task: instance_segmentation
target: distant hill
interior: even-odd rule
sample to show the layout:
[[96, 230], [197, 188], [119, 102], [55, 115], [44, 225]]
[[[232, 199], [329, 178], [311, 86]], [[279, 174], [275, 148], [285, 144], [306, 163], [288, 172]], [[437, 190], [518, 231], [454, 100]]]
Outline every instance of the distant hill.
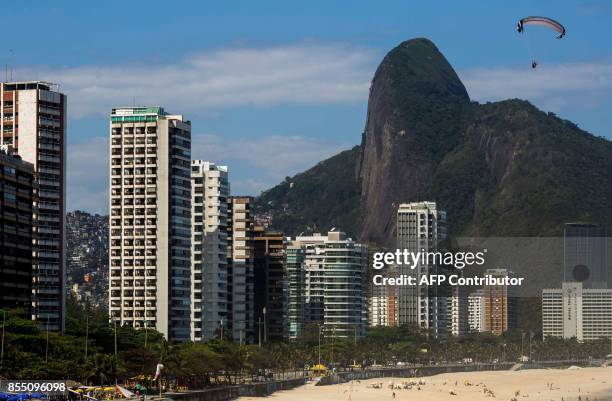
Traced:
[[89, 213], [77, 210], [66, 213], [66, 264], [67, 288], [72, 291], [74, 285], [78, 285], [78, 291], [74, 294], [84, 298], [89, 298], [89, 302], [102, 306], [106, 305], [108, 294], [108, 255], [109, 235], [108, 216]]
[[335, 226], [364, 241], [394, 246], [395, 213], [398, 203], [431, 199], [448, 213], [451, 233], [455, 235], [496, 236], [529, 236], [562, 235], [562, 224], [569, 221], [591, 221], [612, 227], [612, 142], [594, 136], [578, 128], [575, 124], [539, 110], [527, 101], [514, 99], [494, 103], [480, 104], [471, 101], [466, 90], [451, 66], [430, 40], [414, 39], [402, 43], [387, 54], [378, 68], [372, 81], [365, 128], [360, 146], [334, 156], [264, 192], [256, 199], [256, 212], [272, 215], [272, 225], [290, 235], [314, 229], [324, 231]]
[[256, 210], [259, 214], [268, 212], [272, 214], [274, 227], [288, 233], [298, 234], [302, 232], [309, 232], [337, 227], [351, 233], [357, 233], [360, 228], [359, 224], [361, 220], [359, 207], [360, 191], [356, 172], [359, 164], [361, 148], [357, 146], [351, 149], [340, 153], [318, 164], [304, 173], [299, 174], [267, 191], [256, 200]]

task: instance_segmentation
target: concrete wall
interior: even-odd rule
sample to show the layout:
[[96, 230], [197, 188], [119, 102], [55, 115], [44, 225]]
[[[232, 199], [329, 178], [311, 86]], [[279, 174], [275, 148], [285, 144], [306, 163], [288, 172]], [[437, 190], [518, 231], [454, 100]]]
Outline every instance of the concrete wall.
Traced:
[[[429, 376], [446, 373], [480, 371], [508, 370], [517, 364], [513, 362], [508, 362], [504, 363], [467, 364], [455, 365], [430, 366], [382, 369], [372, 369], [338, 373], [324, 377], [316, 385], [328, 385], [346, 382], [352, 380], [362, 380], [375, 378], [396, 377], [418, 377]], [[590, 365], [590, 361], [586, 360], [575, 360], [573, 361], [552, 361], [528, 363], [522, 364], [519, 369], [546, 368], [564, 368], [572, 365], [581, 366], [586, 366]]]
[[240, 385], [218, 388], [214, 388], [202, 390], [177, 393], [166, 393], [165, 396], [176, 401], [225, 401], [244, 396], [259, 397], [263, 397], [271, 394], [276, 391], [283, 390], [288, 390], [304, 384], [305, 378], [297, 378], [288, 380]]

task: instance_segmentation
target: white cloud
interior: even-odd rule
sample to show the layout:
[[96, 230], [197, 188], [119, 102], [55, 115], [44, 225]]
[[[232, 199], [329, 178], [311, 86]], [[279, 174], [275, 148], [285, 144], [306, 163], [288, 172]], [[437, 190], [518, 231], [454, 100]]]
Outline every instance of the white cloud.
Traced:
[[257, 195], [261, 191], [279, 183], [286, 176], [290, 176], [303, 171], [313, 166], [317, 163], [343, 150], [350, 148], [350, 144], [295, 135], [272, 135], [257, 137], [228, 138], [212, 134], [193, 135], [192, 154], [193, 158], [208, 160], [221, 164], [228, 164], [230, 169], [230, 179], [234, 193]]
[[69, 97], [71, 119], [90, 115], [107, 115], [112, 107], [133, 104], [134, 98], [137, 104], [157, 104], [166, 106], [171, 112], [175, 110], [193, 115], [224, 107], [244, 105], [271, 105], [285, 103], [343, 103], [367, 100], [369, 81], [378, 56], [373, 50], [345, 45], [296, 44], [280, 47], [229, 49], [192, 54], [171, 64], [160, 65], [138, 64], [98, 66], [83, 66], [59, 69], [44, 68], [28, 68], [20, 70], [20, 75], [39, 77], [44, 80], [60, 83], [62, 89]]
[[[261, 191], [279, 183], [286, 176], [300, 172], [337, 153], [350, 147], [351, 145], [294, 135], [273, 135], [257, 137], [230, 138], [208, 134], [193, 134], [192, 157], [211, 161], [229, 166], [232, 193], [243, 195], [258, 195]], [[104, 137], [96, 137], [80, 143], [68, 145], [68, 210], [78, 209], [101, 213], [108, 213], [108, 190], [109, 186], [108, 167], [108, 139]]]
[[193, 136], [193, 142], [192, 157], [197, 158], [209, 158], [225, 160], [236, 160], [243, 161], [270, 172], [276, 173], [279, 177], [301, 171], [334, 154], [343, 149], [347, 149], [349, 145], [342, 143], [334, 143], [330, 141], [296, 135], [271, 135], [255, 138], [251, 137], [235, 138], [228, 139], [218, 135], [202, 134]]
[[81, 143], [68, 145], [67, 154], [67, 189], [68, 193], [67, 206], [67, 210], [86, 210], [86, 211], [107, 213], [108, 207], [108, 198], [109, 172], [108, 165], [109, 161], [108, 150], [109, 148], [108, 139], [104, 137], [96, 137]]
[[606, 61], [598, 63], [577, 63], [550, 65], [541, 65], [532, 70], [528, 65], [523, 68], [510, 68], [504, 67], [485, 69], [472, 69], [464, 71], [460, 75], [472, 98], [479, 101], [493, 101], [514, 98], [527, 99], [546, 109], [556, 111], [569, 107], [580, 108], [587, 108], [598, 107], [604, 102], [609, 102], [612, 88], [612, 62]]

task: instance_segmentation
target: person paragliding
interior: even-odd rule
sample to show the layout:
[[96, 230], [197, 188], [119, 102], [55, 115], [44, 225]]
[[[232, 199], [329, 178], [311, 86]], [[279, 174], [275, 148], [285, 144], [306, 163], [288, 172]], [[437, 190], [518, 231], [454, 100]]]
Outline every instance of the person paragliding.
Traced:
[[[566, 35], [566, 30], [564, 26], [558, 22], [552, 19], [547, 17], [535, 16], [530, 16], [522, 19], [518, 21], [517, 26], [517, 32], [523, 34], [525, 30], [525, 26], [532, 25], [545, 27], [553, 30], [558, 33], [557, 38], [561, 39]], [[538, 63], [534, 58], [531, 65], [533, 70], [538, 67]]]

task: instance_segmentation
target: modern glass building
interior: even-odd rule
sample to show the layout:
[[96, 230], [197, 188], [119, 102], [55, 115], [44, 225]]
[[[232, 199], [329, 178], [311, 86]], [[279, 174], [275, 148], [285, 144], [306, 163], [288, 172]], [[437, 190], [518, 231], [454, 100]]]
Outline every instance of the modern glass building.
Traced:
[[23, 311], [25, 315], [29, 317], [32, 311], [32, 299], [33, 267], [36, 263], [36, 250], [35, 245], [37, 228], [35, 219], [36, 211], [35, 205], [38, 192], [33, 165], [10, 153], [6, 146], [1, 146], [0, 151], [0, 309], [10, 309], [17, 308]]
[[607, 288], [608, 275], [607, 268], [607, 243], [606, 232], [604, 228], [595, 224], [583, 223], [566, 223], [564, 229], [564, 282], [581, 282], [584, 288]]
[[[315, 323], [322, 324], [324, 332], [328, 335], [338, 337], [360, 337], [365, 335], [367, 327], [367, 312], [368, 308], [364, 281], [366, 276], [367, 260], [367, 246], [356, 242], [346, 236], [345, 232], [331, 231], [327, 235], [315, 234], [311, 236], [298, 236], [291, 243], [289, 248], [303, 248], [304, 289], [303, 293], [304, 313], [304, 320], [302, 324]], [[295, 284], [296, 277], [301, 277], [294, 272], [289, 277]], [[291, 302], [295, 302], [299, 299], [292, 294], [290, 285], [290, 296]], [[290, 305], [289, 309], [296, 311], [300, 309], [295, 305]], [[299, 322], [295, 322], [295, 327], [299, 327]]]

